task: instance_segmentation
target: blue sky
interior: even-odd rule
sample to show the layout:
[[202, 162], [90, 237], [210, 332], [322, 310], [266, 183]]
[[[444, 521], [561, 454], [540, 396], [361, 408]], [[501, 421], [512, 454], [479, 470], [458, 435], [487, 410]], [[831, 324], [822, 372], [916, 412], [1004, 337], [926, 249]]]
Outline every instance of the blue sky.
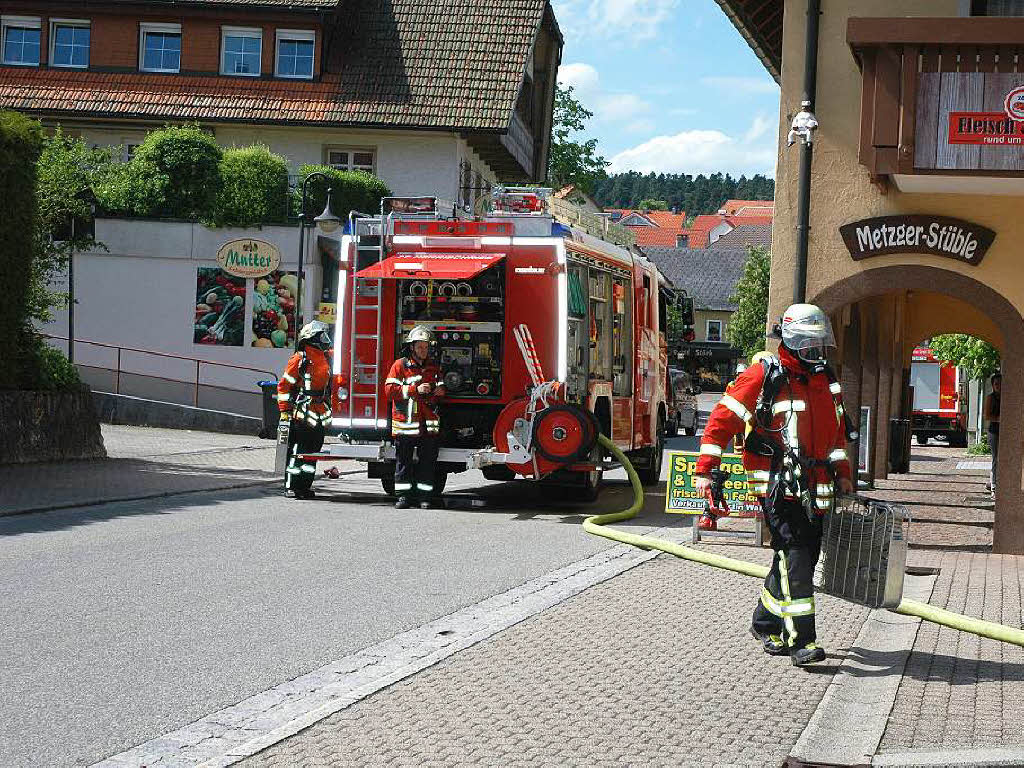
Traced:
[[595, 115], [588, 125], [587, 136], [599, 139], [599, 150], [612, 164], [610, 172], [629, 170], [699, 174], [721, 171], [735, 175], [760, 173], [774, 175], [779, 98], [778, 87], [714, 0], [552, 0], [565, 40], [559, 81], [575, 87], [575, 94]]

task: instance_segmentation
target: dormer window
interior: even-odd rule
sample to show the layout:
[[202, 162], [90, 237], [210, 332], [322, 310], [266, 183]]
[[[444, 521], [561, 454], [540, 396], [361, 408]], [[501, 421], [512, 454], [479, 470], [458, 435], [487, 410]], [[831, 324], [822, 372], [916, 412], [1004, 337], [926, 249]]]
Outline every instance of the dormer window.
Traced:
[[314, 52], [315, 48], [315, 32], [310, 30], [277, 30], [276, 76], [284, 78], [307, 79], [313, 79]]
[[140, 70], [148, 72], [178, 73], [180, 69], [181, 43], [181, 24], [155, 24], [147, 23], [140, 25]]
[[40, 60], [41, 20], [37, 17], [9, 16], [1, 16], [0, 21], [0, 33], [2, 33], [2, 59], [4, 65], [25, 66], [39, 66]]

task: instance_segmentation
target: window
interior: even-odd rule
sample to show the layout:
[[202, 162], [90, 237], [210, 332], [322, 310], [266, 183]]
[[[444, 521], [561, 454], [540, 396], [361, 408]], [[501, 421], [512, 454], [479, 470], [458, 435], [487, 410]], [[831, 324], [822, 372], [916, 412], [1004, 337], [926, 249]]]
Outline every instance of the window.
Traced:
[[277, 30], [277, 53], [275, 74], [279, 77], [312, 79], [313, 73], [315, 32], [298, 30]]
[[375, 173], [375, 152], [370, 149], [359, 149], [335, 147], [326, 147], [325, 152], [325, 163], [338, 170], [359, 170], [371, 173]]
[[708, 320], [706, 326], [706, 341], [711, 342], [722, 342], [723, 326], [723, 322], [719, 320]]
[[40, 62], [40, 41], [41, 23], [38, 17], [2, 16], [2, 27], [3, 64], [23, 66], [38, 66]]
[[1024, 16], [1024, 0], [972, 0], [971, 7], [971, 15], [978, 16]]
[[55, 19], [51, 21], [50, 44], [50, 64], [56, 67], [87, 68], [89, 64], [90, 42], [90, 26], [88, 20], [75, 20]]
[[223, 27], [222, 32], [221, 73], [226, 75], [259, 76], [261, 72], [262, 30], [257, 28]]
[[140, 29], [140, 69], [149, 72], [165, 72], [176, 73], [180, 71], [181, 40], [181, 27], [177, 24], [141, 24]]

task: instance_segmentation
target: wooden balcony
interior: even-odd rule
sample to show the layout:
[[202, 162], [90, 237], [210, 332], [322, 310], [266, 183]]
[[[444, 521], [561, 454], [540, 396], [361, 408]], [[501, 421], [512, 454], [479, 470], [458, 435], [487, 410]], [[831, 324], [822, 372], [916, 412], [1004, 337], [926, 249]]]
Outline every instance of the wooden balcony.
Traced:
[[905, 191], [946, 191], [1013, 194], [1024, 194], [1024, 123], [1010, 119], [1004, 104], [1010, 92], [1024, 83], [1024, 18], [989, 17], [947, 18], [849, 18], [846, 40], [860, 63], [862, 80], [859, 160], [880, 182], [891, 178]]

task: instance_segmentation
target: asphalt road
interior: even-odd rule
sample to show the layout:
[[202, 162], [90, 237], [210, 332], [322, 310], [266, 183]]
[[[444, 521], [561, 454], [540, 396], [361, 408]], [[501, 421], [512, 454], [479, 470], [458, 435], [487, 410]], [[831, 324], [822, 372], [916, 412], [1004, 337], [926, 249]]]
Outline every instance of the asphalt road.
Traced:
[[[602, 550], [612, 543], [583, 533], [579, 525], [585, 515], [627, 507], [631, 496], [624, 479], [613, 479], [596, 506], [543, 506], [536, 489], [525, 483], [490, 484], [474, 472], [451, 478], [447, 495], [455, 508], [429, 511], [393, 509], [376, 482], [352, 476], [319, 485], [322, 497], [310, 502], [287, 501], [267, 489], [206, 492], [161, 499], [0, 518], [0, 646], [3, 659], [0, 704], [0, 767], [83, 765], [117, 753], [338, 658]], [[661, 513], [663, 495], [653, 493], [638, 529], [685, 522]], [[676, 438], [669, 447], [692, 449], [697, 438]], [[487, 506], [472, 506], [472, 499], [483, 497]]]

